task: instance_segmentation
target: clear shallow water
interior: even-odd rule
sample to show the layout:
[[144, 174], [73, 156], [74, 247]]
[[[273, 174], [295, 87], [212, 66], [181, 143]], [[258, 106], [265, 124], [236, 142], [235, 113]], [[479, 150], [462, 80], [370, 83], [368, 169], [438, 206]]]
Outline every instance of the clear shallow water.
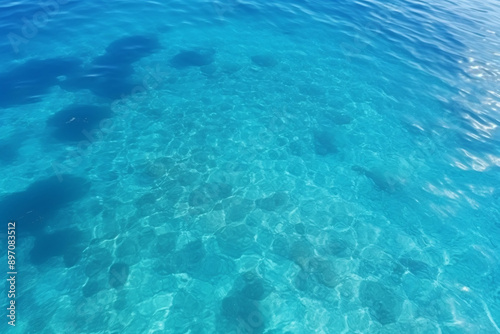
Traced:
[[0, 213], [3, 220], [17, 219], [17, 326], [10, 329], [3, 320], [0, 328], [22, 333], [498, 333], [500, 324], [499, 211], [499, 73], [498, 4], [475, 2], [424, 3], [407, 1], [375, 2], [168, 2], [68, 2], [47, 10], [53, 14], [43, 27], [28, 31], [41, 6], [18, 2], [1, 5], [0, 60], [1, 190]]

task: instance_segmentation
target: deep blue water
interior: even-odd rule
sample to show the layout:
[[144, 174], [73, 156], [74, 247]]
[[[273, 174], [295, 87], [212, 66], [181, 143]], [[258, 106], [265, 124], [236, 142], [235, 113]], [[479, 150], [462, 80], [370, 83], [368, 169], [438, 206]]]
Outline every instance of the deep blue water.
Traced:
[[248, 1], [98, 1], [54, 0], [45, 2], [5, 1], [0, 5], [0, 169], [1, 262], [7, 276], [7, 222], [16, 220], [16, 327], [7, 324], [8, 284], [2, 285], [2, 333], [500, 333], [500, 3], [493, 1]]

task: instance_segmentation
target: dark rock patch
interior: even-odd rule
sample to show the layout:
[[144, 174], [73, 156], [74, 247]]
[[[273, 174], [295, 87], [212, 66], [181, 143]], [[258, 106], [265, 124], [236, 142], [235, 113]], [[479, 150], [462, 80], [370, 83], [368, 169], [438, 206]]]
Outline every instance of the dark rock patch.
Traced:
[[123, 263], [115, 263], [110, 267], [109, 272], [109, 283], [111, 287], [117, 289], [123, 286], [124, 286], [127, 281], [130, 271], [129, 267], [127, 264]]
[[246, 272], [236, 279], [231, 292], [222, 300], [220, 314], [220, 319], [218, 323], [219, 332], [225, 332], [244, 331], [250, 333], [264, 333], [266, 324], [266, 317], [260, 306], [259, 302], [267, 297], [272, 292], [272, 287], [263, 279], [253, 272]]
[[40, 101], [44, 95], [48, 93], [51, 88], [59, 83], [59, 77], [64, 76], [70, 76], [78, 72], [81, 63], [79, 60], [70, 58], [53, 58], [42, 60], [30, 60], [16, 67], [8, 72], [0, 74], [0, 108], [4, 108], [19, 105], [34, 103]]
[[318, 282], [323, 285], [327, 287], [334, 288], [339, 284], [339, 278], [332, 263], [327, 260], [316, 257], [312, 259], [309, 263], [308, 270], [313, 273]]
[[367, 281], [363, 281], [360, 286], [359, 295], [360, 300], [363, 306], [369, 308], [371, 316], [383, 325], [393, 323], [397, 321], [402, 311], [403, 300], [391, 289], [386, 287], [379, 282]]
[[182, 51], [170, 59], [170, 64], [171, 66], [178, 69], [182, 69], [190, 67], [197, 67], [206, 66], [214, 62], [214, 51], [197, 51], [189, 50], [187, 51]]
[[273, 253], [286, 258], [289, 255], [290, 251], [290, 246], [287, 238], [284, 237], [280, 235], [275, 238], [272, 244], [271, 250]]
[[143, 195], [139, 198], [139, 199], [134, 202], [136, 203], [134, 203], [136, 207], [141, 208], [148, 205], [154, 205], [158, 199], [158, 196], [154, 193], [147, 193]]
[[0, 143], [0, 164], [2, 164], [7, 165], [12, 163], [17, 159], [18, 153], [18, 147], [12, 143]]
[[173, 299], [172, 303], [172, 307], [171, 311], [174, 313], [182, 314], [182, 316], [188, 318], [192, 318], [198, 316], [203, 310], [204, 304], [193, 294], [183, 289], [178, 291]]
[[290, 246], [289, 257], [291, 260], [301, 267], [301, 269], [307, 272], [311, 272], [310, 264], [315, 255], [314, 250], [311, 244], [305, 240], [300, 240], [295, 242]]
[[173, 261], [177, 272], [190, 272], [199, 268], [200, 264], [206, 255], [206, 252], [202, 240], [197, 240], [187, 244], [179, 251], [174, 254]]
[[306, 291], [310, 289], [313, 285], [312, 280], [309, 273], [307, 273], [301, 270], [296, 276], [293, 281], [294, 285], [298, 290], [302, 291]]
[[235, 321], [242, 318], [244, 322], [248, 320], [252, 314], [260, 312], [258, 310], [257, 303], [250, 300], [241, 296], [230, 296], [222, 299], [221, 311], [221, 315], [231, 321]]
[[335, 136], [333, 132], [324, 130], [322, 131], [315, 131], [313, 136], [314, 142], [313, 140], [315, 152], [316, 154], [324, 156], [337, 153], [338, 149], [335, 143]]
[[127, 95], [131, 94], [134, 83], [130, 81], [130, 77], [134, 72], [131, 64], [124, 64], [117, 61], [110, 55], [98, 56], [86, 69], [74, 75], [67, 78], [60, 86], [69, 91], [75, 91], [83, 89], [88, 89], [96, 95], [102, 97], [112, 99], [119, 98], [122, 94]]
[[194, 277], [204, 280], [209, 281], [215, 279], [220, 276], [226, 276], [231, 274], [235, 272], [235, 264], [232, 260], [228, 258], [223, 256], [213, 255], [209, 254], [203, 261], [201, 265], [199, 270]]
[[437, 269], [430, 266], [424, 262], [407, 258], [401, 258], [399, 262], [411, 272], [411, 273], [420, 278], [432, 280], [436, 279], [438, 273]]
[[322, 87], [317, 85], [311, 84], [304, 84], [298, 86], [300, 94], [307, 95], [312, 97], [316, 97], [321, 96], [325, 94], [325, 89]]
[[94, 129], [98, 128], [99, 124], [103, 119], [111, 117], [112, 114], [111, 109], [107, 108], [89, 105], [75, 105], [66, 108], [58, 112], [49, 119], [47, 123], [50, 127], [54, 128], [53, 133], [54, 137], [63, 141], [84, 141], [82, 140], [92, 141], [96, 139], [93, 133]]
[[346, 114], [338, 112], [331, 110], [330, 110], [323, 113], [323, 117], [326, 122], [331, 123], [335, 125], [345, 125], [349, 124], [353, 121], [352, 117]]
[[110, 251], [104, 248], [97, 248], [92, 250], [92, 256], [87, 260], [87, 264], [85, 268], [85, 275], [88, 277], [92, 277], [97, 275], [100, 273], [105, 273], [111, 264], [113, 260], [112, 256]]
[[167, 24], [161, 24], [156, 27], [156, 31], [162, 34], [165, 33], [166, 33], [172, 30], [172, 26], [171, 26]]
[[16, 233], [31, 233], [42, 230], [44, 227], [57, 212], [85, 195], [90, 188], [90, 184], [85, 179], [66, 174], [62, 174], [32, 183], [26, 190], [19, 192], [9, 194], [3, 197], [0, 202], [0, 216], [17, 222]]
[[336, 257], [350, 257], [355, 249], [355, 242], [352, 237], [348, 235], [344, 235], [340, 233], [328, 232], [326, 235], [324, 250], [326, 253], [332, 255]]
[[288, 146], [288, 150], [290, 153], [291, 154], [297, 156], [301, 156], [305, 155], [307, 150], [306, 147], [302, 141], [298, 140], [294, 141], [292, 141]]
[[183, 186], [188, 186], [192, 184], [198, 180], [200, 176], [200, 174], [199, 173], [191, 172], [187, 171], [180, 174], [177, 179], [180, 185]]
[[198, 206], [214, 204], [218, 201], [231, 196], [232, 192], [232, 186], [228, 184], [222, 183], [205, 183], [193, 191], [190, 195], [188, 201], [190, 205], [194, 207]]
[[135, 238], [123, 238], [117, 247], [115, 253], [117, 257], [122, 258], [133, 256], [137, 255], [137, 253], [139, 250], [138, 246], [135, 240]]
[[167, 255], [174, 251], [176, 246], [177, 237], [175, 233], [166, 233], [158, 236], [154, 244], [154, 250], [161, 256]]
[[114, 56], [115, 61], [124, 64], [131, 64], [156, 52], [161, 49], [159, 42], [156, 38], [149, 36], [136, 35], [134, 36], [130, 36], [119, 39], [111, 43], [106, 49], [106, 55]]
[[272, 292], [272, 287], [263, 279], [257, 275], [251, 272], [247, 272], [242, 275], [243, 281], [244, 283], [238, 293], [242, 296], [251, 300], [263, 300]]
[[83, 235], [80, 231], [72, 229], [68, 229], [46, 234], [39, 235], [35, 240], [35, 244], [30, 252], [30, 260], [35, 265], [41, 265], [51, 258], [61, 256], [64, 260], [66, 267], [72, 267], [79, 259], [84, 248], [80, 246], [83, 240]]
[[261, 55], [255, 55], [251, 57], [252, 62], [260, 67], [262, 67], [267, 68], [277, 66], [278, 62], [275, 57], [269, 54], [263, 54]]
[[119, 292], [116, 299], [115, 303], [113, 305], [114, 309], [118, 310], [118, 311], [126, 309], [129, 305], [129, 302], [126, 297], [125, 291], [121, 291], [121, 293]]
[[304, 224], [302, 223], [297, 223], [299, 224], [295, 224], [295, 232], [301, 235], [304, 235], [306, 232], [306, 228]]
[[239, 199], [237, 202], [229, 207], [226, 213], [226, 221], [232, 222], [236, 222], [241, 221], [246, 218], [249, 213], [254, 209], [254, 201], [253, 201], [246, 199]]
[[234, 258], [238, 258], [242, 256], [244, 252], [251, 248], [254, 242], [254, 238], [255, 234], [244, 224], [240, 224], [236, 225], [230, 225], [225, 227], [218, 232], [216, 236], [219, 247], [224, 254]]
[[277, 192], [267, 198], [256, 200], [256, 206], [266, 211], [274, 211], [288, 203], [289, 197], [287, 193], [285, 192]]
[[378, 189], [389, 193], [393, 193], [400, 189], [400, 183], [394, 178], [392, 176], [386, 175], [377, 171], [373, 171], [360, 166], [355, 165], [351, 167], [352, 170], [357, 172], [365, 176], [371, 180], [375, 185]]
[[105, 281], [93, 279], [89, 279], [87, 283], [82, 287], [82, 293], [84, 297], [88, 298], [93, 296], [99, 292], [105, 289]]
[[328, 253], [335, 256], [342, 257], [346, 257], [350, 256], [352, 252], [352, 248], [350, 244], [346, 241], [341, 239], [330, 239], [326, 248]]
[[133, 88], [137, 86], [142, 87], [140, 83], [132, 82], [130, 77], [134, 72], [132, 65], [139, 60], [154, 53], [161, 48], [157, 39], [149, 36], [131, 36], [122, 38], [111, 43], [106, 49], [106, 53], [95, 58], [89, 66], [77, 73], [67, 78], [60, 86], [70, 91], [82, 89], [88, 89], [98, 96], [111, 99], [115, 99], [119, 98], [123, 95], [129, 95], [134, 93]]

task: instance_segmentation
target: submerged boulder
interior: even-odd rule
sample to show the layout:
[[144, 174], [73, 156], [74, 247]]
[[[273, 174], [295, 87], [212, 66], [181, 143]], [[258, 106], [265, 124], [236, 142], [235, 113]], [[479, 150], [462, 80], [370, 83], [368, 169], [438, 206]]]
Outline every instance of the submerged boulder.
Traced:
[[124, 286], [127, 281], [129, 274], [130, 270], [128, 265], [124, 263], [115, 263], [110, 267], [109, 274], [109, 283], [111, 287], [116, 289], [121, 287]]
[[196, 51], [194, 50], [188, 50], [186, 51], [182, 51], [178, 53], [178, 54], [171, 58], [170, 63], [171, 66], [178, 69], [182, 69], [190, 67], [199, 67], [208, 65], [214, 62], [214, 52], [209, 50]]
[[259, 55], [255, 55], [251, 57], [252, 62], [257, 65], [261, 67], [272, 67], [277, 66], [278, 62], [275, 57], [269, 54], [261, 54]]
[[364, 281], [360, 284], [359, 297], [363, 306], [368, 307], [371, 316], [383, 325], [393, 323], [397, 321], [402, 311], [403, 302], [402, 298], [395, 293], [395, 291], [378, 282], [370, 281]]

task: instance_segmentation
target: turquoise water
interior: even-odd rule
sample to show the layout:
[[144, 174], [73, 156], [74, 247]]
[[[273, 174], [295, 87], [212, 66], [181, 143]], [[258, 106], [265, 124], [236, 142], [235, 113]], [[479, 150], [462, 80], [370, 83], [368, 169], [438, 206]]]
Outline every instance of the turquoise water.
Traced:
[[[500, 130], [500, 21], [500, 6], [495, 1], [289, 1], [181, 1], [155, 2], [63, 0], [49, 3], [7, 2], [0, 5], [0, 138], [2, 245], [1, 260], [7, 274], [7, 221], [16, 220], [16, 327], [8, 326], [5, 307], [0, 325], [1, 333], [500, 333]], [[7, 283], [2, 287], [2, 305], [9, 305]]]

